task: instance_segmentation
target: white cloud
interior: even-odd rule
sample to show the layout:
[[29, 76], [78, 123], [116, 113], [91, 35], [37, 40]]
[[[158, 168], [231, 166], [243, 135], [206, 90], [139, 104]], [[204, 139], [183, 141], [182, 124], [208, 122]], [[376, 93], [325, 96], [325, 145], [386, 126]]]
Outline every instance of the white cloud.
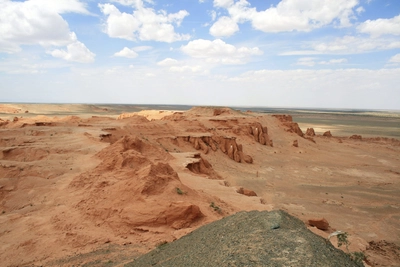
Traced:
[[185, 10], [180, 10], [179, 12], [167, 14], [165, 11], [161, 10], [157, 12], [153, 9], [144, 7], [144, 4], [142, 0], [113, 0], [121, 4], [133, 6], [134, 10], [132, 14], [121, 12], [118, 8], [111, 4], [99, 4], [102, 13], [107, 16], [104, 26], [104, 30], [110, 37], [130, 40], [155, 41], [166, 42], [170, 43], [176, 41], [187, 40], [191, 37], [187, 34], [179, 34], [175, 32], [174, 24], [179, 26], [185, 17], [190, 14]]
[[50, 12], [55, 12], [60, 14], [64, 13], [68, 13], [70, 12], [75, 13], [90, 14], [90, 13], [86, 8], [87, 4], [85, 3], [80, 2], [80, 0], [59, 0], [55, 1], [41, 0], [29, 0], [28, 2], [34, 6], [39, 6], [41, 10], [47, 10]]
[[343, 58], [339, 59], [332, 59], [328, 61], [321, 61], [317, 63], [323, 65], [328, 65], [337, 64], [346, 63], [347, 61], [347, 59]]
[[377, 50], [383, 50], [400, 48], [400, 40], [393, 38], [367, 38], [351, 36], [343, 36], [345, 37], [338, 38], [330, 42], [323, 42], [313, 43], [311, 46], [314, 50], [321, 53], [330, 54], [339, 54], [362, 53]]
[[316, 63], [314, 58], [310, 57], [305, 57], [307, 58], [302, 58], [298, 59], [297, 63], [295, 64], [297, 65], [301, 65], [311, 67], [315, 65]]
[[125, 46], [122, 50], [114, 54], [114, 56], [121, 57], [132, 58], [136, 58], [138, 55], [135, 51], [126, 47]]
[[214, 6], [227, 9], [232, 20], [238, 23], [249, 21], [255, 29], [265, 32], [305, 31], [309, 31], [334, 23], [340, 27], [346, 27], [351, 25], [350, 20], [354, 17], [354, 13], [353, 9], [358, 6], [358, 0], [337, 0], [333, 1], [329, 0], [283, 0], [275, 7], [273, 6], [263, 11], [257, 11], [256, 8], [252, 8], [250, 4], [247, 0], [242, 0], [234, 2], [233, 0], [214, 0]]
[[392, 63], [400, 63], [400, 54], [396, 54], [396, 55], [390, 58], [389, 62]]
[[2, 1], [0, 4], [0, 51], [6, 52], [10, 53], [20, 51], [20, 45], [24, 44], [27, 45], [39, 44], [45, 46], [56, 45], [60, 46], [68, 44], [75, 40], [76, 36], [69, 31], [68, 23], [54, 10], [52, 10], [48, 7], [46, 8], [42, 8], [34, 1], [20, 2]]
[[215, 36], [216, 37], [227, 37], [232, 35], [238, 31], [239, 31], [239, 28], [237, 24], [234, 20], [229, 17], [223, 16], [218, 19], [218, 21], [213, 24], [209, 31], [211, 35]]
[[244, 63], [246, 59], [252, 56], [257, 55], [261, 55], [264, 53], [257, 47], [250, 48], [246, 47], [240, 47], [238, 48], [232, 45], [228, 44], [223, 41], [219, 39], [212, 41], [202, 39], [198, 39], [189, 42], [186, 46], [182, 46], [181, 49], [184, 53], [192, 57], [206, 59], [206, 61], [211, 63], [234, 64], [239, 64]]
[[212, 21], [215, 21], [217, 16], [217, 15], [216, 11], [212, 10], [209, 14], [210, 14]]
[[178, 64], [178, 61], [175, 59], [169, 58], [167, 58], [163, 60], [158, 62], [157, 65], [160, 66], [170, 66]]
[[217, 7], [227, 8], [233, 5], [234, 1], [235, 0], [214, 0], [213, 4], [216, 8]]
[[400, 15], [397, 16], [390, 19], [386, 19], [368, 20], [361, 24], [357, 27], [358, 31], [369, 34], [373, 37], [379, 37], [379, 36], [388, 34], [393, 35], [400, 35]]
[[74, 41], [76, 42], [67, 45], [67, 50], [58, 49], [48, 52], [50, 54], [55, 57], [63, 59], [69, 61], [84, 63], [90, 63], [94, 61], [95, 55], [95, 54], [90, 51], [84, 44], [78, 41]]
[[339, 64], [347, 62], [347, 59], [343, 58], [339, 59], [333, 59], [326, 61], [316, 61], [317, 58], [311, 57], [305, 57], [303, 58], [299, 58], [297, 62], [296, 61], [296, 65], [300, 65], [310, 67], [312, 67], [318, 64], [319, 65], [328, 65]]
[[365, 12], [365, 9], [361, 6], [356, 9], [357, 14], [361, 14], [361, 13]]
[[70, 61], [85, 62], [91, 62], [94, 58], [94, 54], [89, 51], [84, 44], [78, 41], [75, 33], [70, 31], [68, 23], [64, 20], [60, 14], [69, 12], [86, 14], [90, 14], [86, 9], [86, 5], [77, 0], [61, 0], [57, 1], [35, 0], [30, 0], [23, 2], [0, 1], [0, 52], [14, 53], [21, 50], [21, 45], [40, 45], [44, 47], [48, 50], [54, 46], [66, 46], [67, 51], [63, 50], [55, 50], [49, 53]]

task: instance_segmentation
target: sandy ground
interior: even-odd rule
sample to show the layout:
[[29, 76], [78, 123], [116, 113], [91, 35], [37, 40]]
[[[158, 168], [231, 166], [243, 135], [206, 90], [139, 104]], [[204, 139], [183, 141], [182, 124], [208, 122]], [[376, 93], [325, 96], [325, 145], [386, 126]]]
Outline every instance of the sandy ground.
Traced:
[[[400, 143], [398, 139], [374, 138], [351, 139], [347, 136], [335, 137], [314, 136], [307, 140], [293, 132], [293, 123], [268, 115], [238, 112], [228, 109], [196, 108], [186, 112], [154, 110], [115, 114], [102, 107], [80, 105], [62, 107], [75, 115], [66, 116], [56, 105], [23, 106], [19, 105], [0, 105], [0, 113], [6, 114], [0, 120], [0, 260], [3, 266], [45, 265], [50, 266], [80, 264], [118, 258], [121, 263], [149, 250], [158, 244], [172, 241], [205, 224], [241, 210], [263, 210], [282, 209], [306, 222], [312, 218], [324, 218], [329, 221], [331, 230], [322, 231], [310, 226], [311, 231], [326, 237], [335, 229], [350, 233], [351, 251], [365, 251], [371, 266], [400, 266], [400, 254], [396, 254], [396, 246], [400, 245]], [[257, 195], [249, 197], [235, 192], [241, 187], [254, 191]], [[385, 243], [379, 248], [367, 250], [371, 241]], [[257, 135], [262, 129], [265, 134], [263, 138], [273, 140], [265, 145]], [[325, 130], [326, 126], [316, 125], [316, 128]], [[299, 147], [292, 146], [296, 139]], [[252, 163], [245, 162], [250, 156]]]

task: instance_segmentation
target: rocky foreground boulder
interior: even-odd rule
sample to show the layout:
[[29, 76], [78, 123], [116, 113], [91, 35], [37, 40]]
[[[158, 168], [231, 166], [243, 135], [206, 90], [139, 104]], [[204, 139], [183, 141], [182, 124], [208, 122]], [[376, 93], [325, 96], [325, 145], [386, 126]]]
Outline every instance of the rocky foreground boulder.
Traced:
[[199, 266], [216, 266], [220, 267], [229, 266], [302, 266], [314, 267], [329, 266], [336, 267], [359, 266], [344, 252], [335, 248], [330, 242], [308, 230], [303, 222], [283, 211], [252, 211], [250, 212], [241, 212], [204, 226], [181, 238], [171, 243], [164, 244], [150, 252], [125, 265], [133, 267], [140, 266], [189, 266], [194, 267]]

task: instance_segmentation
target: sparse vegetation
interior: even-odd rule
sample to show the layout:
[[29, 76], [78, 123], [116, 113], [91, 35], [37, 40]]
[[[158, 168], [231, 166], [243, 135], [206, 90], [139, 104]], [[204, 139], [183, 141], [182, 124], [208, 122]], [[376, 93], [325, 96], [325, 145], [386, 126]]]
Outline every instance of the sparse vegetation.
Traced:
[[181, 190], [181, 189], [177, 187], [176, 190], [177, 194], [182, 195], [187, 193]]
[[222, 212], [221, 208], [218, 206], [214, 204], [216, 203], [212, 202], [210, 204], [210, 208], [211, 206], [214, 210], [215, 211], [219, 212], [220, 214]]
[[350, 252], [348, 247], [350, 244], [349, 240], [348, 239], [348, 234], [349, 233], [345, 232], [338, 231], [336, 235], [337, 237], [338, 247], [340, 247], [343, 245], [347, 246], [346, 247], [347, 253], [350, 257], [351, 259], [352, 260], [360, 266], [364, 266], [363, 261], [365, 258], [365, 254], [362, 252]]

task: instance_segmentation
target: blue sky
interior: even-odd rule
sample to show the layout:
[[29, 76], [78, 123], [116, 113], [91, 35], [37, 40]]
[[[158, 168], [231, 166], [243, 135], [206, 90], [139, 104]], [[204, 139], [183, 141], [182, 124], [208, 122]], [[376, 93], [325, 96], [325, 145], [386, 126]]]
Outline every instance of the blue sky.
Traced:
[[172, 1], [150, 0], [34, 0], [20, 1], [0, 0], [0, 102], [100, 103], [167, 104], [289, 107], [372, 109], [400, 109], [400, 0], [273, 0], [188, 0]]

